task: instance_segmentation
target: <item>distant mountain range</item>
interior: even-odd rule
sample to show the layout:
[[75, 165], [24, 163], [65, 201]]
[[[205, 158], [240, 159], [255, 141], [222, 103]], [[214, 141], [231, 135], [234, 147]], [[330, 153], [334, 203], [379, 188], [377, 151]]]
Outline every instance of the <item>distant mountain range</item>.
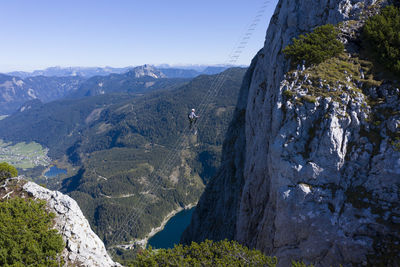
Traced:
[[122, 73], [126, 72], [134, 67], [115, 68], [109, 67], [54, 67], [50, 67], [43, 70], [35, 70], [32, 72], [17, 71], [6, 73], [12, 76], [17, 76], [24, 79], [28, 77], [41, 76], [51, 77], [55, 76], [57, 77], [74, 76], [87, 77], [100, 76], [104, 76], [108, 75], [112, 73]]
[[191, 69], [170, 68], [170, 67], [157, 68], [151, 65], [137, 66], [139, 67], [113, 68], [109, 67], [103, 68], [95, 68], [73, 67], [68, 68], [54, 67], [29, 73], [27, 72], [13, 72], [6, 74], [0, 74], [0, 115], [7, 115], [12, 113], [18, 109], [26, 102], [35, 99], [45, 103], [66, 97], [74, 98], [98, 95], [108, 93], [120, 92], [135, 93], [142, 93], [146, 91], [152, 91], [160, 89], [173, 88], [180, 86], [191, 79], [200, 75], [205, 74], [211, 75], [219, 73], [225, 70], [227, 66], [209, 66], [204, 68], [201, 72]]
[[193, 70], [199, 73], [205, 73], [207, 68], [215, 68], [226, 69], [234, 67], [241, 67], [245, 68], [249, 67], [247, 65], [243, 65], [235, 66], [226, 64], [208, 65], [197, 64], [179, 65], [159, 64], [161, 65], [156, 65], [154, 66], [160, 69], [176, 69]]
[[[112, 74], [121, 74], [136, 68], [142, 68], [143, 66], [133, 67], [135, 66], [130, 66], [119, 68], [107, 67], [50, 67], [43, 70], [35, 70], [31, 72], [16, 71], [5, 73], [6, 75], [19, 77], [23, 79], [30, 77], [40, 76], [53, 77], [78, 76], [88, 78], [95, 76], [106, 76]], [[223, 71], [232, 66], [227, 65], [215, 66], [200, 65], [178, 66], [176, 67], [165, 64], [160, 66], [144, 65], [145, 66], [150, 66], [159, 70], [164, 73], [166, 77], [175, 78], [192, 78], [202, 74], [210, 74], [208, 75], [216, 74]]]
[[78, 76], [72, 77], [50, 77], [40, 76], [30, 77], [23, 79], [19, 78], [19, 77], [0, 74], [0, 115], [10, 114], [17, 110], [22, 105], [26, 102], [35, 99], [37, 99], [43, 102], [49, 102], [63, 97], [78, 89], [79, 87], [85, 80], [84, 78]]
[[[113, 74], [106, 76], [96, 76], [88, 79], [74, 92], [68, 96], [75, 98], [99, 95], [110, 93], [122, 92], [127, 93], [142, 93], [162, 89], [169, 89], [178, 87], [189, 81], [191, 78], [187, 70], [171, 69], [172, 71], [166, 73], [162, 70], [156, 68], [150, 65], [143, 65], [135, 68], [123, 74]], [[180, 78], [180, 76], [187, 77], [185, 78]]]

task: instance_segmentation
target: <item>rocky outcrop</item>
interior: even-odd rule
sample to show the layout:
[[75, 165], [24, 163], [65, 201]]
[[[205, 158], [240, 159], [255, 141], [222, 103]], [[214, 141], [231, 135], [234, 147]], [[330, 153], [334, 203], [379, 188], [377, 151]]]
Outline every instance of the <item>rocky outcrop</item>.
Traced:
[[[218, 175], [205, 191], [194, 214], [191, 225], [182, 237], [182, 241], [231, 238], [251, 247], [260, 249], [268, 254], [278, 256], [280, 266], [287, 266], [291, 260], [301, 260], [321, 266], [327, 266], [341, 264], [345, 266], [382, 263], [394, 266], [400, 262], [400, 225], [399, 194], [400, 190], [399, 113], [400, 102], [397, 88], [390, 82], [367, 86], [363, 86], [364, 72], [361, 67], [358, 77], [348, 75], [342, 80], [338, 80], [334, 87], [323, 78], [312, 79], [312, 70], [300, 65], [298, 71], [289, 72], [290, 67], [282, 52], [291, 39], [320, 25], [351, 20], [360, 20], [374, 8], [378, 1], [358, 0], [308, 0], [300, 1], [280, 0], [270, 23], [264, 47], [255, 58], [255, 65], [248, 73], [249, 80], [244, 81], [241, 95], [247, 95], [246, 107], [241, 107], [242, 117], [236, 116], [232, 124], [237, 134], [229, 133], [224, 148], [225, 159]], [[354, 35], [343, 32], [343, 40], [354, 54], [355, 47], [351, 43]], [[342, 59], [358, 67], [356, 60], [349, 53], [349, 59]], [[325, 94], [310, 94], [309, 87], [314, 87]]]
[[[62, 254], [65, 260], [67, 266], [97, 266], [101, 267], [114, 266], [121, 266], [117, 263], [113, 262], [107, 252], [103, 243], [100, 239], [91, 229], [89, 224], [75, 200], [57, 191], [52, 191], [42, 187], [32, 182], [26, 182], [19, 178], [17, 184], [23, 184], [22, 188], [21, 195], [26, 194], [31, 197], [38, 199], [45, 200], [50, 212], [56, 213], [54, 229], [57, 229], [64, 239], [66, 246]], [[15, 194], [17, 190], [13, 189], [9, 195]], [[17, 186], [13, 185], [14, 189]]]

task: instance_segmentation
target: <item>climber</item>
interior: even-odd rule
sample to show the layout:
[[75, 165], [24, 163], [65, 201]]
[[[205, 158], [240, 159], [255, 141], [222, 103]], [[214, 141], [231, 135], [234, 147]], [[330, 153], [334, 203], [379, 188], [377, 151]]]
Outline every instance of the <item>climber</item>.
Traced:
[[190, 114], [188, 114], [189, 123], [190, 123], [189, 129], [192, 129], [193, 125], [196, 123], [197, 119], [199, 116], [198, 117], [195, 113], [195, 109], [192, 109]]

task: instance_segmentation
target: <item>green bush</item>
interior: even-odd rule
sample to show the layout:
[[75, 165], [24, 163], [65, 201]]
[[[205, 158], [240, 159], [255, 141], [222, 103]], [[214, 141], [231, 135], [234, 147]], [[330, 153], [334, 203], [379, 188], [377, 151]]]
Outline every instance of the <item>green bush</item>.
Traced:
[[8, 178], [15, 177], [19, 174], [18, 173], [17, 169], [13, 166], [5, 162], [1, 162], [3, 163], [0, 163], [0, 181], [1, 181]]
[[194, 242], [189, 246], [178, 245], [171, 249], [165, 249], [153, 250], [151, 247], [139, 253], [135, 261], [130, 266], [266, 266], [271, 267], [276, 266], [277, 262], [276, 257], [269, 257], [256, 250], [251, 250], [241, 245], [234, 241], [227, 241], [227, 240], [215, 242], [208, 240], [199, 244]]
[[380, 14], [370, 17], [365, 24], [362, 35], [364, 44], [375, 60], [382, 64], [382, 65], [396, 74], [400, 74], [400, 9], [392, 5], [383, 8]]
[[338, 34], [338, 30], [331, 24], [320, 26], [315, 28], [314, 31], [305, 35], [300, 35], [297, 39], [293, 37], [293, 43], [287, 46], [283, 51], [287, 58], [290, 58], [294, 65], [300, 64], [304, 60], [308, 66], [321, 63], [326, 60], [330, 58], [334, 57], [338, 55], [344, 51], [344, 46], [337, 38]]
[[21, 198], [14, 198], [6, 201], [0, 202], [0, 266], [58, 266], [63, 264], [62, 259], [58, 260], [58, 254], [64, 249], [64, 243], [61, 236], [54, 229], [50, 230], [53, 224], [54, 214], [45, 212], [45, 201], [36, 201], [29, 199], [25, 200]]
[[296, 261], [292, 261], [292, 267], [314, 267], [314, 265], [310, 264], [312, 265], [308, 265], [303, 262]]

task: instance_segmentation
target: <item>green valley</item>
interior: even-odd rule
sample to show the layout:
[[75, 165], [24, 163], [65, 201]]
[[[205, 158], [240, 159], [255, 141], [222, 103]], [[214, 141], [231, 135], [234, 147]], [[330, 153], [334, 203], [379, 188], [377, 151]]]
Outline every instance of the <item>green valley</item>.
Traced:
[[[35, 103], [30, 109], [15, 113], [0, 122], [0, 137], [10, 142], [36, 142], [49, 148], [49, 156], [68, 169], [69, 178], [47, 185], [68, 194], [76, 200], [95, 231], [107, 246], [123, 243], [142, 238], [154, 228], [160, 225], [164, 218], [172, 211], [191, 204], [197, 203], [206, 183], [215, 173], [219, 165], [222, 145], [227, 128], [234, 111], [242, 79], [246, 70], [242, 68], [232, 68], [223, 73], [225, 80], [216, 97], [211, 99], [202, 115], [205, 122], [199, 125], [197, 135], [185, 131], [188, 125], [187, 114], [192, 107], [196, 108], [200, 100], [204, 98], [217, 76], [202, 75], [189, 82], [181, 83], [165, 82], [166, 87], [158, 90], [151, 90], [142, 94], [130, 93], [126, 91], [74, 99], [59, 100], [47, 104]], [[111, 87], [120, 80], [107, 82]], [[138, 214], [137, 218], [129, 219], [133, 214]], [[37, 176], [36, 181], [44, 182]]]

